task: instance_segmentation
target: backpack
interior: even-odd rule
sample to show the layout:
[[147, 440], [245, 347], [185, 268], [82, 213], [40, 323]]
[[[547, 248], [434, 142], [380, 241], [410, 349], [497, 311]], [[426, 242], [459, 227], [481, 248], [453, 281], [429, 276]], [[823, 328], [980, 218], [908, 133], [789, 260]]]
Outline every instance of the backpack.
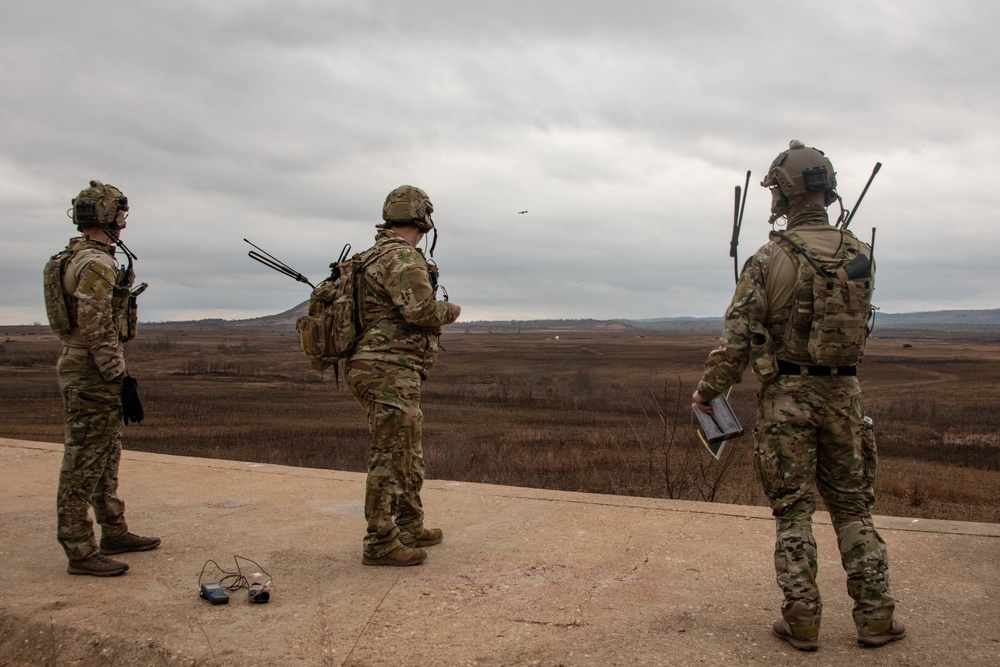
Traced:
[[376, 253], [372, 250], [356, 254], [347, 259], [331, 264], [331, 275], [316, 286], [311, 292], [308, 305], [308, 314], [298, 319], [296, 325], [302, 347], [309, 359], [314, 370], [322, 371], [332, 366], [339, 382], [338, 362], [352, 355], [363, 329], [360, 317], [361, 290], [363, 285], [361, 278], [366, 267], [387, 251]]
[[75, 252], [68, 247], [51, 257], [46, 264], [43, 271], [43, 286], [47, 317], [51, 328], [57, 335], [65, 334], [75, 326], [71, 312], [76, 308], [70, 308], [66, 301], [67, 297], [63, 289], [63, 276], [67, 262], [74, 256]]
[[842, 232], [843, 243], [834, 258], [827, 260], [816, 260], [795, 239], [795, 232], [771, 232], [798, 263], [798, 281], [794, 292], [791, 312], [783, 340], [786, 355], [810, 358], [818, 366], [853, 366], [862, 359], [866, 339], [869, 333], [868, 323], [874, 310], [871, 304], [874, 287], [873, 262], [863, 249], [868, 248], [849, 232]]

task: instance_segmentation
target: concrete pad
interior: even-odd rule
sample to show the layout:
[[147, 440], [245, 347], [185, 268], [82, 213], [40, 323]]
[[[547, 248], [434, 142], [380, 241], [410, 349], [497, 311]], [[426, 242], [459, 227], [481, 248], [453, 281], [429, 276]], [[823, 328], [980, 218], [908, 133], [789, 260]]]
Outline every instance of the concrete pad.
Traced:
[[[876, 521], [890, 549], [892, 585], [909, 638], [879, 649], [858, 648], [833, 531], [825, 514], [816, 517], [825, 608], [819, 653], [801, 654], [769, 634], [781, 601], [772, 566], [774, 525], [764, 508], [574, 493], [430, 480], [423, 495], [430, 526], [444, 528], [445, 542], [430, 549], [426, 564], [408, 568], [365, 567], [361, 563], [363, 474], [129, 452], [123, 454], [120, 491], [133, 532], [160, 535], [164, 543], [157, 551], [121, 555], [131, 568], [124, 576], [105, 579], [67, 575], [65, 557], [55, 539], [55, 499], [62, 445], [1, 439], [0, 556], [6, 576], [0, 601], [0, 665], [802, 665], [1000, 665], [1000, 525], [878, 517]], [[273, 577], [271, 602], [251, 605], [243, 590], [226, 605], [213, 606], [197, 597], [198, 576], [207, 559], [229, 567], [235, 554], [258, 561]]]

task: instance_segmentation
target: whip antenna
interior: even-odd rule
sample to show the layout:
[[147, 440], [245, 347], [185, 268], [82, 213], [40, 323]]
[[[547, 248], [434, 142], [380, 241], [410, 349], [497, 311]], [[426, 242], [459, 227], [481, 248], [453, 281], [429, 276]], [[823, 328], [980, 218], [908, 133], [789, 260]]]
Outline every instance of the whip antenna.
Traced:
[[249, 251], [248, 256], [252, 259], [276, 271], [308, 285], [313, 288], [316, 288], [305, 276], [287, 265], [248, 240], [244, 237], [245, 242], [257, 250]]
[[742, 200], [741, 197], [741, 189], [738, 184], [735, 188], [734, 215], [733, 229], [730, 247], [730, 255], [734, 260], [734, 280], [738, 282], [739, 271], [738, 254], [738, 245], [749, 182], [751, 174], [749, 169], [746, 174], [746, 179], [745, 184], [742, 190]]
[[879, 171], [882, 165], [882, 162], [877, 162], [875, 165], [873, 170], [857, 202], [843, 223], [841, 229], [847, 229], [856, 213], [857, 209], [860, 205], [866, 194], [875, 176]]

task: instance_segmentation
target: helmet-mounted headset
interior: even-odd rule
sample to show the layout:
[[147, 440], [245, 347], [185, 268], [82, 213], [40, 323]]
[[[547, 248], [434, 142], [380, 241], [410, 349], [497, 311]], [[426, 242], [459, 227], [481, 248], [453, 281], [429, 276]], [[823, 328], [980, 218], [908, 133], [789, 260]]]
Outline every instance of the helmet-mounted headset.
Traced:
[[789, 148], [778, 155], [771, 164], [761, 185], [772, 190], [776, 195], [773, 200], [769, 222], [773, 222], [787, 213], [791, 205], [807, 194], [818, 192], [824, 192], [824, 208], [840, 198], [836, 191], [836, 173], [831, 162], [821, 150], [805, 146], [801, 141], [793, 140], [789, 144]]
[[128, 200], [118, 188], [105, 184], [98, 180], [90, 180], [90, 187], [81, 191], [76, 197], [71, 200], [72, 208], [69, 215], [79, 230], [88, 227], [96, 227], [109, 228], [115, 230], [120, 229], [117, 220], [119, 212], [125, 212], [129, 210]]

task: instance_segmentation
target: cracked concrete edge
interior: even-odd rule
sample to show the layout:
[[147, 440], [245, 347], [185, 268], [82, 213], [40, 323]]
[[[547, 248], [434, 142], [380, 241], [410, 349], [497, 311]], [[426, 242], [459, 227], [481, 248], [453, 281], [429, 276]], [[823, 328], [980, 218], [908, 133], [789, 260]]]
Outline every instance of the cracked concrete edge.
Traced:
[[[771, 521], [771, 509], [763, 507], [694, 501], [575, 492], [445, 480], [427, 479], [423, 488], [454, 494], [468, 493], [493, 495], [502, 497], [577, 503], [670, 512], [700, 513]], [[302, 468], [272, 464], [161, 454], [123, 450], [123, 459], [170, 465], [189, 465], [193, 467], [238, 470], [253, 470], [260, 473], [309, 478], [318, 478], [349, 481], [364, 481], [364, 473], [312, 468]], [[874, 515], [876, 527], [884, 531], [902, 531], [1000, 538], [1000, 524], [891, 516]], [[64, 445], [58, 443], [18, 440], [0, 437], [0, 446], [61, 453]], [[820, 511], [814, 515], [814, 524], [825, 525], [831, 524], [828, 512]]]

